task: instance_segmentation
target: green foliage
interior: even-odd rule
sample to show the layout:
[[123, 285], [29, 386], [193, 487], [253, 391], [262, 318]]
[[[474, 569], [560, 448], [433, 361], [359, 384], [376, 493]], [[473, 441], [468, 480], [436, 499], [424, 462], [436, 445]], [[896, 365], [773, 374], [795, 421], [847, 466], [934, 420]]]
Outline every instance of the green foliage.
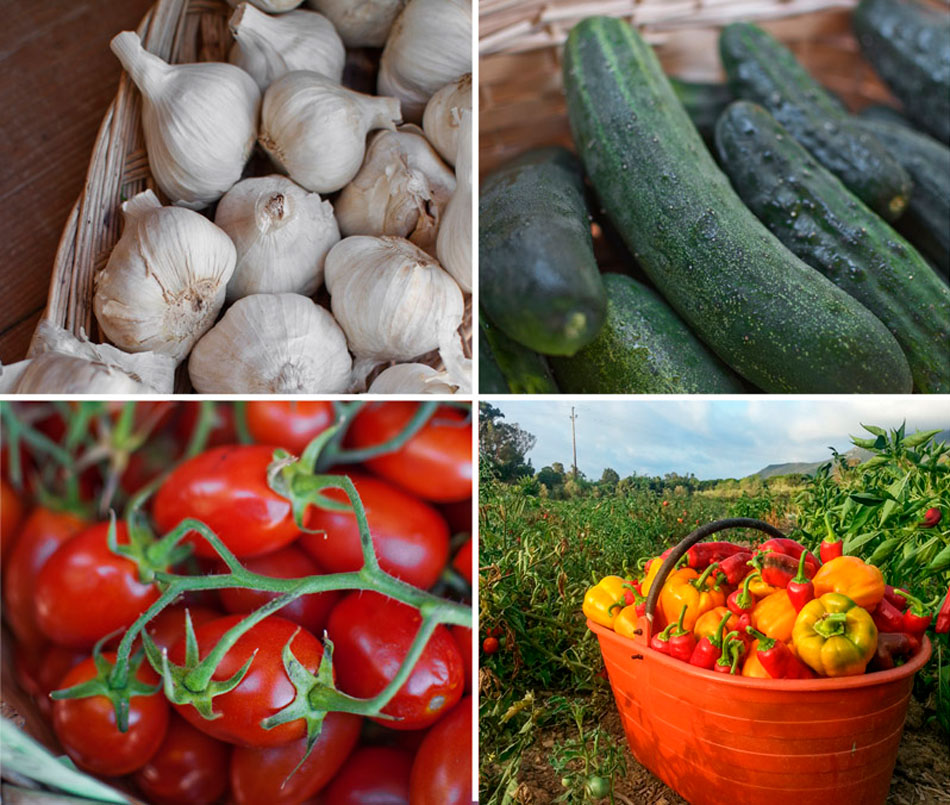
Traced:
[[526, 456], [536, 443], [536, 438], [522, 429], [515, 423], [504, 422], [504, 414], [497, 408], [483, 401], [480, 405], [479, 428], [479, 443], [480, 465], [490, 470], [490, 475], [503, 481], [513, 481], [525, 476], [534, 476], [534, 471]]

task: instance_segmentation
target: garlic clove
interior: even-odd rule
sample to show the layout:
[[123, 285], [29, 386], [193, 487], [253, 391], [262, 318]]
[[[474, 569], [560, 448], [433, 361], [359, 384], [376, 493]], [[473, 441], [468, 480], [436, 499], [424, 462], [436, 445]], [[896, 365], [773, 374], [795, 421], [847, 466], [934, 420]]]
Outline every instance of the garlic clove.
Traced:
[[298, 10], [274, 17], [264, 13], [246, 2], [241, 2], [230, 18], [230, 28], [235, 40], [229, 56], [229, 62], [245, 70], [254, 78], [262, 92], [277, 78], [295, 70], [307, 70], [316, 72], [337, 83], [341, 83], [345, 61], [345, 51], [343, 43], [330, 21], [322, 15], [313, 11]]
[[427, 104], [424, 112], [422, 126], [428, 140], [447, 163], [454, 166], [455, 164], [462, 113], [467, 110], [472, 111], [472, 73], [467, 73], [457, 80], [445, 85], [432, 96]]
[[378, 78], [378, 94], [396, 97], [401, 101], [403, 117], [415, 123], [421, 120], [426, 103], [438, 89], [472, 71], [472, 4], [467, 0], [410, 0], [394, 23], [382, 54]]
[[162, 207], [151, 190], [146, 190], [123, 204], [125, 228], [106, 265], [95, 277], [94, 311], [103, 333], [116, 345], [129, 352], [154, 351], [181, 362], [195, 342], [213, 323], [224, 302], [226, 285], [234, 270], [236, 258], [235, 248], [229, 237], [218, 227], [197, 212], [177, 207]]
[[[250, 3], [262, 11], [274, 14], [283, 14], [291, 11], [301, 5], [304, 0], [250, 0]], [[228, 3], [233, 6], [238, 5], [238, 0], [228, 0]]]
[[369, 96], [346, 89], [313, 72], [295, 71], [283, 76], [270, 85], [264, 96], [260, 142], [277, 166], [288, 173], [295, 182], [316, 193], [330, 193], [340, 189], [353, 179], [362, 164], [368, 131], [381, 128], [392, 129], [401, 120], [399, 101], [393, 98]]
[[458, 333], [464, 314], [464, 301], [458, 285], [430, 256], [408, 241], [394, 237], [353, 236], [342, 240], [328, 254], [325, 265], [325, 281], [330, 294], [333, 313], [346, 335], [348, 344], [355, 357], [354, 376], [356, 385], [361, 386], [374, 366], [390, 361], [409, 361], [434, 349], [445, 350], [454, 357], [453, 337], [460, 344]]
[[343, 393], [349, 388], [352, 362], [343, 332], [329, 312], [303, 295], [285, 294], [258, 294], [244, 297], [231, 306], [221, 320], [196, 345], [189, 360], [189, 376], [198, 393], [292, 393]]
[[23, 374], [32, 361], [28, 359], [4, 366], [1, 362], [0, 365], [0, 394], [10, 394], [15, 393], [18, 384]]
[[338, 32], [347, 47], [382, 47], [385, 43], [393, 23], [405, 4], [407, 0], [308, 0], [308, 5], [328, 17]]
[[428, 365], [419, 363], [409, 363], [391, 366], [380, 373], [373, 381], [368, 389], [369, 393], [394, 394], [455, 394], [458, 387], [450, 383], [446, 372], [440, 372]]
[[340, 239], [340, 233], [331, 203], [322, 200], [318, 194], [308, 192], [283, 175], [244, 179], [227, 192], [217, 206], [214, 223], [228, 234], [237, 249], [236, 267], [227, 287], [227, 300], [231, 301], [251, 294], [288, 292], [311, 296], [323, 282], [325, 256]]
[[15, 393], [28, 394], [142, 394], [155, 392], [128, 374], [114, 366], [60, 353], [49, 352], [27, 361], [28, 365], [20, 376]]
[[456, 189], [445, 209], [442, 223], [438, 232], [436, 250], [439, 261], [466, 293], [472, 292], [472, 221], [473, 213], [472, 164], [473, 156], [471, 111], [462, 111], [456, 167]]
[[215, 201], [238, 181], [255, 142], [261, 97], [257, 85], [247, 73], [231, 64], [213, 63], [170, 65], [144, 49], [137, 34], [126, 30], [111, 41], [111, 48], [143, 95], [142, 121], [150, 168], [159, 187], [176, 204], [193, 209], [200, 209]]
[[435, 238], [443, 211], [457, 185], [454, 174], [441, 160], [417, 126], [407, 125], [395, 131], [380, 131], [371, 137], [362, 166], [354, 179], [341, 192], [334, 207], [343, 235], [390, 235], [407, 238], [431, 254], [435, 252]]

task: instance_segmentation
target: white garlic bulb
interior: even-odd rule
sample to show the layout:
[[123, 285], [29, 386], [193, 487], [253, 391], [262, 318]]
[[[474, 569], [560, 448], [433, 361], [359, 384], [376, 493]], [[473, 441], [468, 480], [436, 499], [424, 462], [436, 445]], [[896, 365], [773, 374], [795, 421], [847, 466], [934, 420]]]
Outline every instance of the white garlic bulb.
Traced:
[[455, 192], [446, 207], [437, 237], [437, 255], [441, 264], [453, 277], [465, 292], [470, 293], [472, 289], [472, 216], [473, 212], [472, 171], [473, 150], [472, 145], [472, 123], [470, 111], [463, 111], [461, 120], [456, 167], [457, 186]]
[[437, 90], [472, 70], [472, 5], [470, 0], [410, 0], [394, 24], [382, 54], [378, 78], [378, 94], [396, 97], [401, 101], [403, 117], [408, 121], [417, 122], [421, 120], [426, 103]]
[[346, 334], [348, 344], [356, 359], [354, 374], [356, 384], [361, 385], [374, 366], [389, 361], [407, 361], [438, 348], [447, 366], [461, 348], [457, 332], [464, 315], [463, 297], [455, 281], [427, 254], [406, 240], [393, 237], [354, 236], [343, 240], [331, 249], [325, 263], [325, 282], [331, 296], [331, 307], [334, 315]]
[[127, 31], [116, 35], [110, 46], [143, 95], [142, 122], [151, 172], [162, 191], [176, 204], [194, 209], [200, 209], [215, 201], [239, 180], [256, 138], [260, 91], [254, 81], [246, 72], [230, 64], [210, 63], [170, 65], [144, 49], [137, 34]]
[[455, 189], [456, 181], [454, 174], [442, 161], [416, 126], [408, 125], [393, 131], [380, 131], [371, 137], [363, 164], [355, 178], [343, 190], [333, 206], [343, 235], [392, 235], [407, 238], [426, 251], [434, 252], [435, 240], [443, 210]]
[[328, 17], [334, 25], [347, 47], [382, 47], [385, 43], [393, 23], [407, 0], [308, 0], [308, 5]]
[[235, 246], [224, 232], [199, 213], [176, 207], [162, 207], [152, 190], [145, 190], [123, 204], [125, 228], [106, 265], [95, 277], [94, 310], [101, 329], [114, 344], [130, 352], [154, 351], [181, 362], [195, 342], [213, 323], [224, 302], [226, 286], [234, 270], [236, 258]]
[[318, 194], [308, 192], [284, 176], [272, 175], [265, 177], [243, 179], [224, 195], [216, 209], [215, 224], [228, 234], [237, 249], [237, 260], [234, 272], [227, 286], [227, 299], [231, 301], [251, 294], [288, 292], [311, 296], [323, 282], [324, 260], [331, 247], [340, 240], [340, 232], [330, 202], [321, 200]]
[[275, 17], [264, 13], [243, 1], [232, 14], [229, 25], [235, 41], [229, 55], [229, 62], [249, 72], [263, 92], [277, 78], [297, 69], [316, 72], [337, 83], [341, 82], [345, 60], [345, 51], [343, 43], [330, 21], [322, 15], [311, 11], [297, 10]]
[[425, 108], [422, 125], [426, 137], [446, 162], [454, 166], [455, 164], [462, 113], [467, 110], [472, 111], [472, 73], [467, 73], [460, 78], [444, 86], [431, 97]]
[[196, 345], [189, 360], [189, 376], [198, 393], [340, 393], [348, 390], [352, 363], [343, 333], [331, 314], [308, 298], [300, 295], [285, 293], [247, 295], [230, 307], [222, 319]]
[[49, 352], [30, 360], [20, 377], [15, 393], [28, 394], [144, 394], [152, 391], [130, 375], [114, 366], [78, 357]]
[[410, 363], [391, 366], [380, 373], [373, 381], [368, 389], [369, 393], [412, 394], [454, 394], [458, 387], [448, 382], [448, 376], [446, 372], [440, 372], [428, 365], [419, 363]]
[[340, 189], [354, 178], [363, 160], [367, 132], [381, 128], [393, 129], [400, 120], [400, 102], [393, 98], [369, 96], [346, 89], [315, 73], [296, 70], [283, 76], [270, 85], [265, 94], [263, 103], [260, 142], [277, 166], [288, 173], [297, 183], [314, 192], [329, 193]]
[[[291, 11], [300, 5], [304, 0], [249, 0], [254, 6], [263, 11], [275, 14], [280, 14]], [[228, 0], [228, 3], [233, 6], [238, 4], [238, 0]]]

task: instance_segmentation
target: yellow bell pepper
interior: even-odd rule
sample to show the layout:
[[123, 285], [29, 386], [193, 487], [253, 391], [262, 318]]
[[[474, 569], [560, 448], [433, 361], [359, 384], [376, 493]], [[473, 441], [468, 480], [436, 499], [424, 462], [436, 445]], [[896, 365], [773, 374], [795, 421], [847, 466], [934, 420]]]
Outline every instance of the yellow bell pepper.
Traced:
[[815, 597], [818, 598], [827, 593], [838, 593], [851, 599], [856, 605], [872, 611], [884, 597], [885, 583], [882, 573], [877, 567], [866, 563], [858, 557], [847, 555], [838, 557], [826, 563], [820, 568], [812, 579]]
[[725, 592], [720, 588], [718, 567], [714, 562], [700, 575], [690, 568], [685, 568], [670, 574], [660, 593], [659, 606], [667, 623], [677, 621], [684, 605], [687, 607], [682, 626], [692, 632], [698, 618], [710, 610], [725, 603]]
[[632, 639], [635, 637], [638, 621], [640, 616], [637, 613], [637, 605], [633, 604], [625, 607], [618, 613], [614, 621], [613, 627], [615, 632], [619, 635]]
[[720, 622], [725, 614], [729, 612], [728, 608], [724, 606], [718, 606], [704, 613], [697, 619], [693, 629], [693, 632], [697, 642], [704, 637], [710, 637], [716, 633]]
[[640, 590], [644, 597], [648, 596], [650, 590], [664, 560], [657, 556], [650, 561], [649, 568], [641, 584]]
[[758, 658], [758, 653], [756, 650], [758, 646], [758, 639], [752, 645], [742, 667], [742, 676], [756, 678], [771, 678], [770, 674], [764, 668]]
[[749, 582], [748, 588], [750, 593], [758, 599], [764, 598], [773, 593], [779, 591], [780, 588], [765, 583], [760, 574], [756, 574]]
[[626, 593], [627, 587], [631, 582], [620, 577], [611, 575], [604, 578], [596, 585], [587, 590], [582, 607], [583, 614], [589, 619], [599, 624], [610, 628], [614, 628], [614, 621], [621, 610], [627, 606]]
[[820, 675], [833, 677], [862, 674], [877, 648], [878, 631], [870, 614], [846, 596], [838, 593], [827, 593], [808, 602], [798, 614], [793, 631], [793, 641], [799, 658]]
[[782, 642], [786, 642], [791, 639], [797, 613], [786, 590], [779, 590], [758, 601], [753, 609], [751, 617], [753, 627], [769, 637]]

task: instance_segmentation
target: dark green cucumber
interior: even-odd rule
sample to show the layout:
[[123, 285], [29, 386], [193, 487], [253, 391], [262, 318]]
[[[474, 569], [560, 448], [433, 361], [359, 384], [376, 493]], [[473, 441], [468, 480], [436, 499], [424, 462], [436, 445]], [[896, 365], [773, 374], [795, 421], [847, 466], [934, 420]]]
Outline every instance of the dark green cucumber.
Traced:
[[950, 143], [950, 16], [947, 12], [929, 8], [922, 3], [909, 0], [862, 0], [853, 14], [853, 26], [863, 54], [902, 103], [909, 116], [942, 143]]
[[914, 123], [907, 118], [898, 110], [891, 106], [875, 104], [862, 109], [859, 115], [859, 119], [880, 121], [903, 125], [906, 127], [914, 128]]
[[[529, 394], [558, 394], [558, 388], [545, 358], [509, 338], [482, 315], [480, 319], [480, 356], [484, 345], [486, 345], [503, 377], [506, 388], [500, 393]], [[480, 391], [492, 394], [492, 389], [486, 388], [480, 375], [479, 383]], [[497, 388], [497, 377], [489, 381]]]
[[603, 286], [594, 254], [581, 166], [576, 157], [564, 148], [554, 147], [530, 151], [509, 162], [483, 181], [479, 207], [479, 260], [481, 305], [491, 321], [512, 339], [536, 351], [546, 354], [571, 355], [594, 339], [603, 323], [606, 303]]
[[480, 327], [479, 348], [479, 357], [478, 361], [479, 371], [478, 382], [479, 392], [483, 394], [506, 394], [511, 392], [507, 382], [494, 356], [483, 329]]
[[800, 64], [789, 50], [762, 29], [747, 23], [733, 23], [723, 30], [719, 41], [721, 58], [735, 98], [753, 101], [764, 107], [823, 165], [835, 174], [865, 203], [888, 220], [896, 220], [906, 208], [912, 188], [909, 176], [883, 145], [857, 125], [845, 109], [823, 89]]
[[914, 186], [908, 210], [898, 223], [898, 229], [927, 256], [931, 259], [946, 281], [950, 283], [950, 149], [933, 138], [899, 122], [884, 119], [880, 113], [865, 110], [858, 119], [860, 124], [887, 146], [911, 176]]
[[864, 307], [786, 249], [744, 205], [714, 161], [668, 82], [651, 48], [626, 22], [597, 16], [583, 21], [572, 29], [565, 48], [565, 81], [568, 113], [574, 139], [602, 206], [655, 286], [703, 342], [732, 368], [766, 392], [910, 392], [912, 383], [907, 362], [890, 332]]
[[742, 393], [744, 389], [738, 378], [698, 340], [679, 317], [655, 292], [625, 275], [605, 274], [603, 278], [607, 296], [607, 314], [605, 323], [596, 339], [574, 356], [551, 358], [551, 364], [561, 390], [566, 393], [682, 393], [687, 394]]
[[744, 202], [789, 249], [863, 304], [890, 329], [907, 357], [917, 391], [928, 393], [950, 393], [950, 291], [915, 248], [850, 192], [833, 174], [823, 168], [764, 108], [741, 100], [729, 106], [716, 125], [716, 141], [720, 162]]
[[734, 99], [728, 85], [721, 83], [713, 83], [691, 82], [670, 76], [670, 82], [677, 97], [704, 139], [711, 142], [714, 136], [715, 124], [722, 112]]

